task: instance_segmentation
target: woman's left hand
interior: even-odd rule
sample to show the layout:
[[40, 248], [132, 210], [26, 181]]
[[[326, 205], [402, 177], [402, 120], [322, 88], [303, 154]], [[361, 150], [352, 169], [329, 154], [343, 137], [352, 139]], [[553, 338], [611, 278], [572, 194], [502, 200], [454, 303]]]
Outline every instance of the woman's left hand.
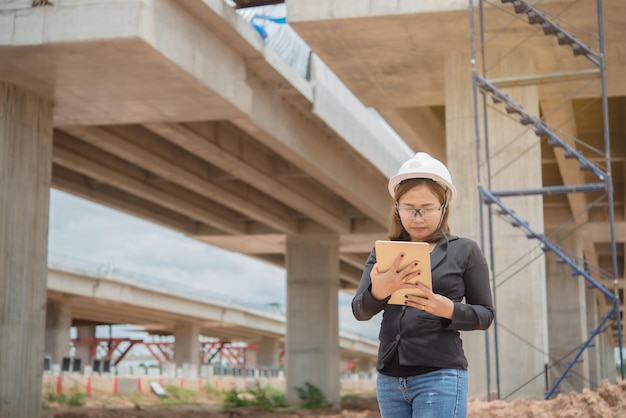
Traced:
[[442, 295], [434, 293], [426, 286], [418, 282], [415, 286], [423, 292], [423, 295], [406, 295], [405, 300], [405, 304], [443, 318], [451, 319], [454, 311], [454, 303], [448, 298]]

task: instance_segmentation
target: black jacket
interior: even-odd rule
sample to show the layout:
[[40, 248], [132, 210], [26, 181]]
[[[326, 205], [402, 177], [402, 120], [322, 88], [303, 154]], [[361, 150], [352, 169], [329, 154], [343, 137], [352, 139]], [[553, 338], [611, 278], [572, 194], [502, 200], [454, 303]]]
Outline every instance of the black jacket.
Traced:
[[362, 321], [369, 320], [383, 309], [383, 314], [379, 337], [380, 342], [377, 369], [383, 371], [396, 353], [401, 367], [433, 367], [467, 369], [467, 361], [463, 349], [459, 331], [486, 330], [495, 318], [489, 279], [489, 269], [485, 258], [478, 245], [470, 239], [453, 236], [448, 236], [441, 239], [431, 254], [433, 292], [446, 296], [454, 302], [454, 311], [452, 320], [438, 317], [424, 311], [407, 306], [387, 304], [387, 299], [380, 301], [374, 299], [371, 295], [371, 285], [370, 272], [377, 259], [374, 248], [367, 260], [360, 283], [352, 302], [352, 310], [356, 319]]

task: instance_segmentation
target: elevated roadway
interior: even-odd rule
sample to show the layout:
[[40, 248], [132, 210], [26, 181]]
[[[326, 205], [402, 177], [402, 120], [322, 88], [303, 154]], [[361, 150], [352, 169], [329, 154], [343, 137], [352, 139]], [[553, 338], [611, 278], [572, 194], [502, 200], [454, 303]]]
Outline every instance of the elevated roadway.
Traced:
[[3, 8], [0, 80], [16, 84], [53, 102], [52, 174], [51, 186], [161, 225], [210, 244], [249, 255], [284, 267], [287, 235], [303, 233], [330, 233], [339, 235], [339, 288], [353, 291], [373, 239], [384, 235], [389, 206], [388, 196], [384, 194], [386, 179], [411, 153], [383, 127], [333, 75], [321, 60], [311, 57], [309, 78], [302, 77], [265, 44], [256, 31], [222, 0], [150, 1], [60, 1], [49, 7], [31, 8], [29, 2], [12, 2]]
[[[109, 275], [95, 275], [59, 266], [51, 266], [48, 271], [48, 303], [63, 301], [71, 313], [72, 323], [97, 325], [120, 324], [135, 325], [144, 328], [147, 332], [162, 335], [175, 335], [176, 327], [183, 323], [192, 322], [198, 324], [200, 335], [228, 342], [243, 342], [253, 345], [271, 339], [280, 341], [277, 347], [284, 348], [286, 321], [284, 315], [269, 312], [221, 301], [213, 298], [206, 292], [193, 291], [190, 287], [181, 286], [177, 289], [156, 286], [135, 280]], [[339, 341], [342, 358], [349, 361], [358, 362], [364, 359], [372, 361], [376, 358], [378, 341], [342, 332]], [[67, 335], [66, 348], [69, 340], [69, 330], [59, 330]]]

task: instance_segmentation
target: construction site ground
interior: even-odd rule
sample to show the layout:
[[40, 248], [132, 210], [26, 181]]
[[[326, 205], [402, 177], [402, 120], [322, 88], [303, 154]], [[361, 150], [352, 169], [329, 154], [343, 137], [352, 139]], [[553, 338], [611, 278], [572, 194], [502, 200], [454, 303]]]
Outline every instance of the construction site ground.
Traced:
[[[204, 393], [194, 398], [192, 404], [182, 405], [165, 405], [163, 401], [155, 395], [147, 394], [124, 396], [101, 395], [95, 394], [85, 398], [85, 405], [80, 407], [72, 407], [45, 400], [42, 418], [140, 418], [148, 417], [161, 418], [224, 418], [240, 417], [277, 418], [312, 418], [316, 417], [335, 418], [380, 418], [375, 395], [371, 393], [347, 395], [343, 397], [341, 410], [325, 409], [303, 409], [266, 412], [257, 407], [225, 408], [217, 394]], [[626, 383], [619, 381], [615, 384], [610, 384], [607, 379], [600, 383], [597, 391], [585, 390], [579, 393], [560, 394], [548, 401], [519, 399], [508, 401], [500, 400], [488, 402], [474, 400], [469, 403], [469, 418], [580, 418], [584, 417], [601, 418], [611, 418], [626, 417]]]

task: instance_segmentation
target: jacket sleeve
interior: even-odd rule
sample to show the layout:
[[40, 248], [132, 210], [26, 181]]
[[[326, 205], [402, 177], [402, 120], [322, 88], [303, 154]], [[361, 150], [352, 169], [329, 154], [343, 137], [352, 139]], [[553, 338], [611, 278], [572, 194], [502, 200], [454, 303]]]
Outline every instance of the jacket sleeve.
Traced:
[[489, 282], [489, 270], [487, 262], [482, 252], [479, 247], [475, 242], [471, 241], [466, 268], [463, 277], [465, 284], [465, 303], [461, 302], [455, 302], [453, 317], [448, 329], [461, 331], [482, 330], [486, 330], [491, 324], [494, 318], [494, 309], [492, 299], [492, 295]]
[[355, 318], [360, 321], [367, 321], [384, 309], [387, 304], [388, 297], [381, 301], [374, 299], [371, 294], [371, 282], [370, 273], [376, 261], [375, 251], [373, 248], [366, 262], [358, 288], [352, 301], [352, 310]]

